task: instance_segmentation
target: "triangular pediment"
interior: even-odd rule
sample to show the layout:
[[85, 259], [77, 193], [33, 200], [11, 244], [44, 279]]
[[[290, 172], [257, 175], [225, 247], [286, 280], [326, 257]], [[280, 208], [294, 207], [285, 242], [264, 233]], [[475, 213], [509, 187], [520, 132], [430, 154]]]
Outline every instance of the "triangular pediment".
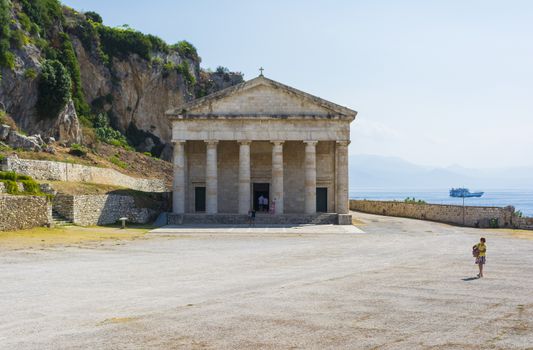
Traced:
[[169, 111], [167, 115], [222, 115], [227, 116], [252, 115], [260, 115], [264, 116], [273, 115], [318, 115], [327, 116], [331, 115], [355, 118], [357, 112], [277, 82], [260, 76], [256, 78], [193, 101]]

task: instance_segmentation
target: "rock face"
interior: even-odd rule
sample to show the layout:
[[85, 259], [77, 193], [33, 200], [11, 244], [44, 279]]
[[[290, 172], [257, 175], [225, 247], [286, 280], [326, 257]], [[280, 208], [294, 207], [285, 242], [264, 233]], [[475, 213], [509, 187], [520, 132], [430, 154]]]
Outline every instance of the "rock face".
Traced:
[[11, 129], [10, 126], [6, 125], [0, 125], [0, 141], [5, 141], [8, 137]]
[[[114, 58], [110, 67], [102, 64], [95, 53], [87, 51], [80, 41], [75, 39], [73, 43], [79, 61], [83, 87], [87, 100], [92, 103], [96, 101], [105, 101], [103, 108], [111, 117], [111, 124], [126, 135], [139, 151], [153, 153], [164, 158], [168, 152], [164, 152], [165, 146], [171, 139], [171, 125], [164, 113], [171, 108], [178, 106], [195, 98], [197, 94], [195, 87], [189, 86], [183, 76], [175, 70], [165, 72], [163, 64], [151, 62], [145, 60], [136, 55], [131, 55], [126, 59], [121, 59]], [[205, 92], [210, 93], [239, 83], [243, 81], [242, 75], [235, 73], [208, 73], [201, 71], [198, 61], [189, 58], [181, 57], [176, 51], [168, 54], [158, 53], [158, 61], [169, 62], [176, 66], [186, 62], [192, 75], [198, 82], [197, 86], [206, 85]]]
[[53, 130], [53, 133], [44, 134], [50, 139], [57, 140], [68, 144], [77, 143], [81, 143], [82, 139], [82, 135], [79, 121], [74, 105], [71, 100], [65, 107], [56, 120], [54, 126], [48, 130]]
[[20, 134], [16, 132], [12, 131], [9, 135], [7, 140], [9, 145], [13, 148], [17, 149], [18, 148], [29, 151], [41, 151], [41, 146], [37, 137], [33, 136], [28, 137]]
[[[168, 154], [168, 144], [170, 140], [170, 124], [165, 115], [166, 111], [196, 97], [242, 82], [242, 75], [225, 71], [221, 73], [208, 73], [200, 69], [200, 59], [196, 56], [181, 55], [174, 49], [163, 52], [158, 51], [150, 53], [151, 61], [134, 53], [118, 57], [109, 57], [109, 61], [104, 62], [98, 35], [91, 37], [84, 36], [84, 28], [90, 25], [85, 16], [65, 7], [63, 13], [66, 19], [63, 23], [58, 23], [51, 32], [65, 32], [71, 42], [80, 68], [81, 84], [85, 100], [91, 107], [91, 113], [107, 113], [112, 126], [125, 134], [131, 143], [139, 149], [149, 149], [154, 155]], [[0, 68], [2, 79], [0, 85], [0, 106], [10, 114], [19, 128], [30, 134], [38, 133], [45, 137], [53, 137], [58, 141], [68, 143], [78, 143], [83, 140], [77, 113], [71, 100], [57, 118], [42, 121], [36, 116], [35, 105], [38, 99], [38, 79], [45, 54], [31, 42], [13, 51], [16, 58], [15, 69]], [[185, 61], [190, 69], [188, 75], [176, 68]], [[20, 30], [21, 26], [13, 10], [13, 26]], [[12, 0], [14, 8], [22, 8], [18, 0]], [[194, 77], [193, 81], [185, 79], [187, 75]], [[56, 41], [61, 41], [59, 34]], [[152, 141], [144, 142], [149, 137]], [[168, 69], [169, 64], [174, 68]]]

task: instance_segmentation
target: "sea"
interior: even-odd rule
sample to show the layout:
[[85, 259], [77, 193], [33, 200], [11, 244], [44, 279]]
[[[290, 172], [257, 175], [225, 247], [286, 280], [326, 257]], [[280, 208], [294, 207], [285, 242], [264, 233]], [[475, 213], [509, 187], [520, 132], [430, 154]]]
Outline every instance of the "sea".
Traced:
[[[403, 201], [408, 197], [423, 200], [428, 203], [435, 204], [444, 204], [463, 205], [463, 198], [454, 198], [449, 196], [449, 189], [401, 189], [394, 190], [374, 188], [354, 188], [350, 190], [350, 199], [387, 200], [394, 200]], [[486, 190], [483, 196], [479, 198], [465, 198], [465, 205], [472, 206], [488, 206], [503, 207], [511, 205], [514, 206], [516, 211], [521, 211], [524, 216], [533, 217], [533, 189], [522, 190], [518, 189], [495, 189], [491, 190]]]

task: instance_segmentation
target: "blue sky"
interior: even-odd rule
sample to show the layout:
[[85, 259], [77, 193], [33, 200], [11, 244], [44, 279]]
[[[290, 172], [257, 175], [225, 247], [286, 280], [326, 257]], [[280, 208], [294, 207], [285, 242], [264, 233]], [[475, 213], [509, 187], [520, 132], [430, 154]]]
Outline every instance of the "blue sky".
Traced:
[[171, 43], [186, 39], [196, 46], [206, 68], [215, 68], [220, 65], [243, 72], [246, 80], [258, 76], [258, 67], [263, 66], [267, 77], [357, 110], [360, 114], [352, 126], [351, 154], [374, 154], [399, 157], [418, 164], [444, 166], [456, 164], [468, 167], [533, 166], [533, 28], [533, 2], [506, 0], [379, 1], [333, 0], [308, 1], [299, 0], [243, 1], [205, 0], [187, 1], [65, 0], [64, 3], [78, 10], [94, 10], [103, 16], [105, 24], [112, 26], [127, 24], [136, 29], [157, 35]]

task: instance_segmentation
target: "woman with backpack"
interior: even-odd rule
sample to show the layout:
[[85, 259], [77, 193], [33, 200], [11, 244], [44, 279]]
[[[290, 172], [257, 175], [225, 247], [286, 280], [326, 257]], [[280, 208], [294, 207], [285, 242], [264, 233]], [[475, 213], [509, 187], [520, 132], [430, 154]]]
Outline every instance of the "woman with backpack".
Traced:
[[486, 260], [486, 244], [485, 246], [486, 239], [482, 237], [481, 239], [480, 237], [480, 243], [477, 244], [473, 246], [473, 255], [476, 259], [475, 262], [479, 267], [479, 273], [476, 277], [481, 278], [483, 277], [483, 265], [485, 264]]

